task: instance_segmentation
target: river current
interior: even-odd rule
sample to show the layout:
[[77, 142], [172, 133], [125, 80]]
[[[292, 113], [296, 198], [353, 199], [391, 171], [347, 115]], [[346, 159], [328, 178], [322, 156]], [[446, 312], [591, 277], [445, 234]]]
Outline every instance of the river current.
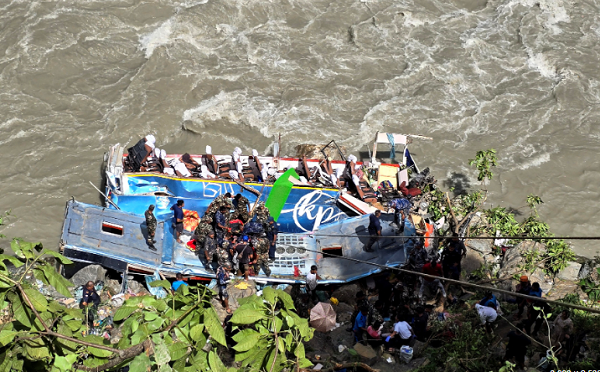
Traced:
[[[488, 204], [517, 208], [526, 216], [525, 200], [528, 194], [538, 194], [544, 201], [538, 212], [557, 235], [598, 236], [599, 195], [600, 95], [600, 11], [598, 1], [536, 0], [442, 0], [402, 1], [312, 0], [272, 1], [263, 0], [183, 1], [86, 0], [64, 1], [0, 0], [0, 210], [12, 210], [13, 217], [2, 233], [40, 241], [53, 250], [58, 244], [65, 203], [72, 196], [82, 202], [99, 203], [99, 197], [88, 181], [100, 186], [102, 154], [114, 143], [132, 144], [147, 133], [155, 134], [158, 146], [172, 153], [203, 153], [206, 144], [211, 144], [215, 153], [230, 153], [236, 145], [247, 153], [253, 148], [269, 154], [275, 135], [281, 134], [283, 154], [294, 155], [294, 146], [304, 143], [325, 143], [332, 139], [356, 154], [367, 152], [376, 131], [419, 134], [432, 137], [433, 141], [415, 140], [411, 148], [421, 168], [428, 166], [444, 186], [477, 189], [476, 171], [467, 164], [478, 150], [497, 149], [499, 162], [489, 188]], [[579, 240], [573, 244], [577, 254], [591, 257], [599, 253], [600, 243]]]

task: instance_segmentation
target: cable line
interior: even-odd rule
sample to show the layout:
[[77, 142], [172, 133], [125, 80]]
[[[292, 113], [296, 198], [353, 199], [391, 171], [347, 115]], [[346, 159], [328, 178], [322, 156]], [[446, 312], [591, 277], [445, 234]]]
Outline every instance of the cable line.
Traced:
[[482, 289], [517, 297], [523, 298], [534, 301], [540, 301], [552, 304], [600, 314], [600, 308], [592, 308], [584, 306], [572, 304], [565, 302], [547, 299], [539, 297], [531, 296], [492, 287], [484, 286], [468, 282], [441, 277], [418, 272], [397, 267], [393, 267], [348, 257], [340, 256], [321, 251], [319, 251], [303, 248], [305, 250], [311, 252], [318, 253], [336, 258], [340, 258], [359, 263], [363, 263], [382, 268], [433, 279], [437, 279], [460, 285]]

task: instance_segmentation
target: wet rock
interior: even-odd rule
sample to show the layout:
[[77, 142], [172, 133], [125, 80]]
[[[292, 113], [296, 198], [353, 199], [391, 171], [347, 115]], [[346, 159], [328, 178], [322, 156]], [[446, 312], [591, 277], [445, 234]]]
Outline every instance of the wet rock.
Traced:
[[578, 280], [579, 273], [581, 269], [582, 265], [576, 262], [569, 262], [566, 268], [562, 270], [557, 274], [557, 278], [567, 281], [574, 281]]
[[349, 284], [351, 285], [346, 285], [339, 288], [334, 291], [331, 296], [337, 298], [340, 303], [346, 303], [353, 306], [356, 302], [356, 293], [363, 290], [356, 284]]
[[106, 270], [102, 266], [98, 265], [89, 265], [77, 272], [73, 276], [70, 280], [74, 285], [76, 287], [84, 285], [88, 282], [91, 281], [95, 283], [98, 281], [104, 281], [106, 273]]
[[413, 351], [413, 356], [419, 356], [425, 349], [427, 345], [426, 343], [415, 340], [414, 343], [413, 347], [412, 345]]

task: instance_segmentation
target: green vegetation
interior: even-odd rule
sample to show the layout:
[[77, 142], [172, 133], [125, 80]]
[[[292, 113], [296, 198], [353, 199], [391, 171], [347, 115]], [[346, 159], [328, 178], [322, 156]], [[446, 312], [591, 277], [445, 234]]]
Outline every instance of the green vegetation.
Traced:
[[[16, 239], [10, 244], [15, 256], [0, 255], [0, 306], [8, 311], [8, 317], [0, 325], [0, 371], [40, 371], [63, 372], [79, 370], [88, 371], [116, 370], [128, 364], [130, 372], [164, 371], [189, 372], [203, 370], [230, 372], [241, 370], [279, 372], [285, 369], [290, 371], [310, 366], [311, 362], [305, 358], [303, 342], [311, 339], [314, 334], [307, 321], [296, 314], [292, 298], [285, 292], [266, 287], [262, 297], [253, 296], [240, 300], [241, 306], [234, 312], [231, 322], [237, 334], [233, 335], [235, 360], [241, 362], [242, 368], [226, 368], [220, 357], [227, 344], [225, 332], [215, 310], [209, 302], [214, 293], [205, 286], [180, 286], [177, 292], [171, 294], [169, 281], [156, 281], [151, 285], [164, 287], [169, 294], [163, 299], [147, 296], [131, 297], [114, 314], [114, 326], [119, 328], [122, 335], [117, 344], [112, 345], [102, 337], [90, 334], [82, 310], [67, 308], [57, 301], [49, 300], [30, 284], [31, 276], [54, 288], [64, 296], [71, 297], [69, 288], [73, 285], [57, 272], [45, 258], [52, 257], [66, 265], [73, 263], [60, 254], [43, 248], [41, 244]], [[16, 266], [18, 275], [10, 272], [6, 263]]]
[[475, 166], [479, 173], [477, 179], [485, 186], [485, 179], [490, 180], [493, 178], [493, 174], [490, 168], [497, 165], [496, 149], [491, 149], [483, 151], [478, 151], [474, 159], [469, 159], [469, 165]]
[[[596, 302], [600, 301], [600, 283], [597, 283], [590, 278], [585, 278], [580, 280], [579, 284], [582, 288], [583, 292], [587, 294], [590, 300]], [[600, 267], [596, 269], [600, 276]]]

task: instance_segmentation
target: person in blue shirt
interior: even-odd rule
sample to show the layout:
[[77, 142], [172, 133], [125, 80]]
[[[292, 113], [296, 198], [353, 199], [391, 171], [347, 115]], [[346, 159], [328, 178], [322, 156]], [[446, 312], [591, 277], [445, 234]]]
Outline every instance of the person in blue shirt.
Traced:
[[491, 304], [497, 307], [498, 305], [496, 297], [495, 297], [491, 291], [487, 291], [489, 292], [486, 292], [485, 297], [478, 303], [482, 306], [486, 306], [490, 307], [490, 303]]
[[183, 231], [183, 227], [184, 211], [183, 213], [184, 201], [182, 200], [178, 200], [176, 205], [174, 205], [169, 209], [173, 210], [174, 214], [174, 224], [176, 235], [176, 241], [179, 243], [183, 243], [181, 239], [180, 238], [181, 234]]
[[[402, 236], [409, 237], [416, 236], [416, 229], [414, 225], [411, 221], [409, 217], [401, 210], [401, 230], [403, 231]], [[413, 249], [416, 243], [416, 238], [402, 238], [403, 246], [405, 257], [409, 257], [409, 256]]]
[[534, 282], [532, 285], [530, 290], [529, 293], [530, 296], [541, 297], [542, 297], [542, 291], [538, 282]]
[[227, 220], [229, 216], [229, 207], [225, 206], [221, 206], [215, 214], [215, 228], [217, 243], [218, 245], [222, 245], [225, 234], [227, 231]]
[[370, 236], [370, 238], [366, 246], [366, 251], [371, 252], [373, 251], [372, 247], [378, 240], [381, 235], [382, 229], [380, 221], [381, 210], [377, 210], [369, 216], [369, 224], [368, 229]]
[[363, 331], [367, 331], [367, 327], [366, 323], [367, 323], [368, 308], [366, 307], [361, 307], [360, 311], [356, 317], [355, 322], [354, 320], [353, 332], [355, 336], [357, 342], [361, 342], [363, 339]]
[[176, 276], [176, 282], [175, 280], [172, 284], [172, 287], [173, 291], [177, 291], [178, 288], [182, 285], [189, 285], [184, 281], [183, 280], [183, 276], [181, 273], [177, 273]]

